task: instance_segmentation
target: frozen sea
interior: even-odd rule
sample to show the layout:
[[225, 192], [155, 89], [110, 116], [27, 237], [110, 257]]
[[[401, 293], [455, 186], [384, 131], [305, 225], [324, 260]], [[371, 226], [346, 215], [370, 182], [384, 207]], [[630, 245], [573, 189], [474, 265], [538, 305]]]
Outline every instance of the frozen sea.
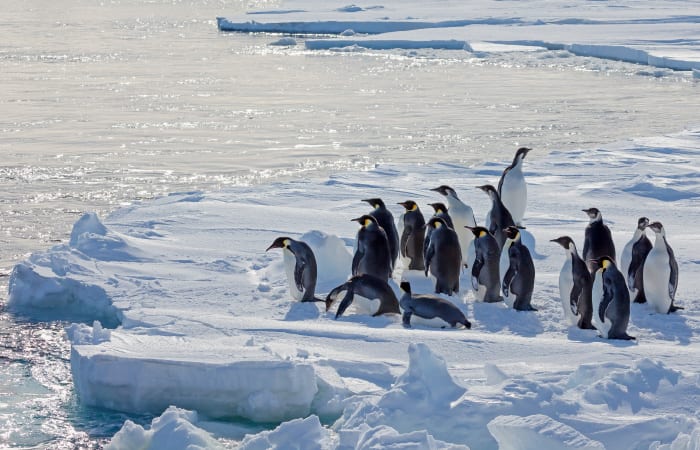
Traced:
[[[297, 36], [295, 46], [270, 45], [282, 36], [264, 33], [248, 34], [218, 32], [216, 17], [235, 17], [250, 9], [281, 9], [282, 2], [170, 1], [57, 1], [12, 2], [4, 7], [0, 35], [1, 118], [0, 221], [3, 249], [0, 262], [5, 303], [9, 271], [28, 255], [68, 241], [72, 225], [87, 210], [103, 216], [121, 207], [174, 192], [215, 191], [229, 187], [252, 186], [261, 194], [274, 183], [323, 178], [333, 174], [373, 169], [384, 163], [400, 167], [444, 163], [468, 167], [511, 159], [515, 147], [533, 146], [532, 165], [552, 151], [564, 152], [594, 148], [625, 139], [663, 135], [699, 127], [698, 81], [694, 73], [578, 55], [564, 49], [529, 48], [525, 51], [479, 51], [432, 49], [307, 49], [303, 44], [307, 36]], [[1, 312], [0, 323], [0, 446], [19, 448], [50, 448], [99, 447], [119, 429], [126, 418], [148, 424], [152, 416], [116, 413], [80, 405], [74, 393], [70, 367], [70, 346], [63, 336], [63, 322]]]

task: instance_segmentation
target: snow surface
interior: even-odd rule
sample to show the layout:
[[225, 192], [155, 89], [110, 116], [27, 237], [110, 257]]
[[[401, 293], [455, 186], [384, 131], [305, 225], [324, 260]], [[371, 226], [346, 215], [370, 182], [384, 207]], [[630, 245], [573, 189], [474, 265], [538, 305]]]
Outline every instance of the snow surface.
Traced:
[[[477, 186], [495, 182], [508, 161], [488, 162], [470, 168], [449, 163], [414, 166], [380, 165], [369, 171], [339, 173], [324, 179], [282, 182], [265, 187], [242, 187], [214, 193], [180, 193], [124, 208], [103, 219], [88, 213], [76, 223], [70, 242], [32, 255], [13, 269], [7, 308], [30, 315], [73, 317], [76, 322], [100, 320], [104, 326], [73, 325], [66, 330], [72, 342], [71, 368], [80, 403], [132, 413], [164, 414], [148, 428], [127, 422], [112, 444], [140, 442], [148, 449], [185, 427], [195, 447], [215, 436], [242, 440], [244, 448], [272, 448], [286, 436], [296, 435], [300, 448], [498, 448], [572, 448], [697, 448], [700, 392], [700, 306], [700, 260], [697, 256], [700, 129], [672, 135], [634, 139], [597, 148], [537, 155], [536, 146], [524, 167], [530, 198], [525, 221], [537, 271], [533, 303], [538, 312], [515, 312], [503, 304], [475, 303], [465, 271], [460, 295], [451, 297], [472, 323], [472, 329], [403, 328], [399, 315], [372, 317], [348, 310], [339, 320], [321, 303], [301, 303], [291, 300], [280, 252], [264, 251], [280, 234], [300, 238], [309, 244], [319, 257], [319, 296], [347, 279], [357, 224], [349, 220], [367, 211], [363, 198], [382, 197], [399, 221], [402, 208], [397, 203], [413, 197], [422, 207], [441, 198], [429, 189], [440, 183], [449, 184], [472, 205], [481, 224], [491, 205]], [[563, 315], [558, 297], [558, 275], [565, 255], [551, 239], [568, 233], [580, 248], [588, 218], [580, 209], [599, 207], [621, 249], [641, 215], [663, 222], [681, 268], [677, 303], [687, 309], [671, 315], [657, 314], [647, 305], [633, 304], [629, 330], [637, 343], [600, 339], [595, 331], [573, 328]], [[432, 292], [433, 280], [398, 266], [393, 280], [409, 279], [415, 292]], [[262, 432], [253, 427], [248, 438], [228, 420], [243, 418], [272, 428]]]
[[223, 31], [268, 32], [308, 35], [326, 34], [343, 36], [306, 39], [304, 45], [311, 50], [348, 48], [385, 49], [407, 49], [432, 48], [469, 51], [478, 55], [493, 52], [540, 49], [565, 50], [577, 55], [617, 60], [676, 70], [688, 71], [700, 69], [700, 5], [696, 2], [672, 0], [667, 2], [630, 0], [581, 2], [535, 0], [526, 2], [477, 0], [468, 3], [407, 0], [390, 0], [370, 5], [359, 5], [319, 0], [286, 0], [279, 9], [256, 10], [240, 17], [218, 18], [219, 29]]

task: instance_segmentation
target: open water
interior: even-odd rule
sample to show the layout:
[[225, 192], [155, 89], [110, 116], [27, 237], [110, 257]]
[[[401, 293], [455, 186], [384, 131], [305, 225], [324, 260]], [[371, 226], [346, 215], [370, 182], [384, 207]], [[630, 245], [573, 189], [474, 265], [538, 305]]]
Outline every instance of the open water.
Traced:
[[[292, 48], [268, 46], [277, 36], [218, 33], [215, 17], [238, 15], [250, 7], [275, 7], [274, 1], [143, 0], [34, 0], [4, 4], [0, 35], [0, 307], [6, 300], [8, 275], [14, 264], [29, 254], [67, 240], [73, 222], [86, 210], [104, 215], [122, 205], [176, 191], [213, 190], [241, 184], [264, 184], [291, 177], [321, 176], [334, 170], [363, 169], [385, 161], [409, 163], [438, 162], [470, 164], [487, 159], [508, 160], [519, 145], [534, 147], [529, 160], [545, 157], [548, 150], [588, 147], [630, 137], [663, 134], [698, 125], [698, 83], [687, 74], [658, 71], [622, 63], [574, 57], [565, 52], [548, 51], [475, 57], [462, 51], [308, 52], [300, 45]], [[68, 347], [59, 322], [40, 322], [1, 311], [0, 316], [0, 448], [99, 448], [128, 418], [141, 423], [150, 419], [81, 407], [72, 390]]]

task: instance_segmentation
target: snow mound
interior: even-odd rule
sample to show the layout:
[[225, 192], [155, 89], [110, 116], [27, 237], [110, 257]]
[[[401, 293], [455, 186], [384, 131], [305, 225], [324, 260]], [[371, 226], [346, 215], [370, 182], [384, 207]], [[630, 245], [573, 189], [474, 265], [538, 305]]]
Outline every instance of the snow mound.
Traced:
[[303, 234], [300, 239], [311, 247], [317, 262], [318, 270], [317, 287], [317, 291], [323, 292], [328, 291], [347, 280], [350, 275], [350, 270], [352, 263], [352, 256], [348, 250], [343, 240], [336, 235], [330, 234], [317, 230], [312, 230]]
[[271, 431], [266, 431], [253, 435], [246, 436], [241, 443], [239, 450], [278, 450], [291, 449], [316, 450], [329, 450], [335, 448], [330, 433], [321, 423], [318, 416], [313, 415], [303, 419], [297, 419], [286, 422]]
[[436, 439], [429, 434], [424, 430], [401, 434], [391, 427], [385, 426], [379, 426], [365, 431], [357, 445], [355, 450], [372, 450], [376, 449], [395, 450], [469, 450], [469, 447], [463, 445], [447, 443]]
[[110, 231], [104, 226], [95, 213], [89, 212], [83, 215], [74, 225], [69, 242], [69, 246], [94, 259], [105, 261], [137, 261], [141, 259], [138, 255], [140, 253], [137, 249], [130, 246], [122, 236]]
[[659, 441], [652, 443], [648, 450], [700, 450], [700, 426], [697, 426], [690, 434], [680, 433], [674, 441], [669, 444], [661, 444]]
[[198, 419], [197, 413], [170, 406], [165, 410], [161, 416], [153, 419], [150, 429], [146, 429], [129, 420], [126, 421], [121, 430], [117, 432], [109, 443], [105, 446], [105, 450], [131, 450], [135, 449], [146, 450], [156, 450], [160, 449], [177, 450], [218, 449], [223, 448], [210, 434], [196, 426]]
[[103, 329], [99, 321], [94, 321], [93, 326], [91, 327], [87, 325], [74, 323], [64, 329], [72, 345], [95, 345], [104, 342], [108, 342], [111, 338], [111, 331]]
[[575, 449], [602, 450], [606, 449], [601, 443], [588, 438], [571, 427], [542, 414], [523, 417], [510, 415], [497, 417], [488, 423], [488, 429], [497, 441], [500, 449], [517, 450], [556, 450]]

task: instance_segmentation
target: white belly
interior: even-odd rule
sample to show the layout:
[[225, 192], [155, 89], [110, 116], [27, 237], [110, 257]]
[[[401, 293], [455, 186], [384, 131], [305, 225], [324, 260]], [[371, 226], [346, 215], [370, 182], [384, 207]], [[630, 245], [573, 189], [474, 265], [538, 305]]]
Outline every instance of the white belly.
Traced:
[[503, 203], [509, 211], [516, 224], [521, 224], [524, 216], [527, 200], [527, 186], [523, 175], [521, 171], [517, 169], [512, 169], [504, 180], [501, 189], [501, 199]]
[[603, 287], [602, 276], [597, 272], [596, 272], [592, 290], [592, 302], [593, 310], [592, 323], [601, 337], [607, 338], [610, 327], [610, 323], [601, 320], [599, 314], [599, 309], [603, 296]]
[[486, 292], [486, 288], [484, 285], [478, 284], [478, 290], [477, 288], [474, 292], [475, 298], [476, 301], [483, 302]]
[[634, 243], [634, 238], [628, 242], [625, 246], [620, 256], [620, 263], [618, 267], [620, 271], [623, 275], [627, 284], [629, 267], [631, 263], [632, 255], [632, 250]]
[[475, 227], [476, 225], [472, 208], [467, 205], [461, 204], [453, 205], [451, 202], [448, 206], [448, 211], [453, 222], [455, 232], [457, 233], [463, 261], [466, 262], [468, 259], [468, 251], [469, 245], [475, 236], [470, 229], [465, 228], [465, 226]]
[[283, 251], [283, 258], [285, 269], [286, 274], [289, 286], [290, 294], [296, 301], [300, 300], [303, 296], [303, 292], [298, 289], [296, 285], [294, 273], [295, 271], [296, 259], [293, 253], [285, 248]]
[[571, 260], [568, 256], [560, 272], [559, 279], [559, 286], [561, 302], [564, 314], [564, 319], [569, 321], [572, 325], [576, 325], [578, 321], [578, 316], [574, 314], [571, 309], [570, 298], [571, 292], [574, 286], [572, 274], [572, 264]]
[[[499, 263], [499, 268], [500, 286], [501, 294], [503, 294], [502, 290], [503, 280], [505, 275], [507, 271], [510, 266], [510, 262], [508, 252], [510, 246], [510, 242], [506, 242], [501, 252]], [[515, 301], [515, 297], [510, 291], [508, 296], [503, 295], [504, 301], [508, 307], [512, 308]]]
[[356, 314], [372, 315], [376, 313], [379, 308], [380, 302], [378, 299], [369, 299], [359, 295], [355, 294], [352, 303], [351, 308], [353, 308]]
[[412, 326], [418, 325], [420, 326], [436, 328], [447, 328], [451, 327], [449, 323], [437, 317], [430, 319], [423, 318], [413, 314], [410, 320]]
[[666, 250], [653, 247], [645, 261], [643, 272], [644, 280], [643, 280], [645, 296], [647, 300], [654, 308], [659, 313], [667, 313], [672, 301], [669, 294], [669, 290], [670, 268], [668, 254]]

